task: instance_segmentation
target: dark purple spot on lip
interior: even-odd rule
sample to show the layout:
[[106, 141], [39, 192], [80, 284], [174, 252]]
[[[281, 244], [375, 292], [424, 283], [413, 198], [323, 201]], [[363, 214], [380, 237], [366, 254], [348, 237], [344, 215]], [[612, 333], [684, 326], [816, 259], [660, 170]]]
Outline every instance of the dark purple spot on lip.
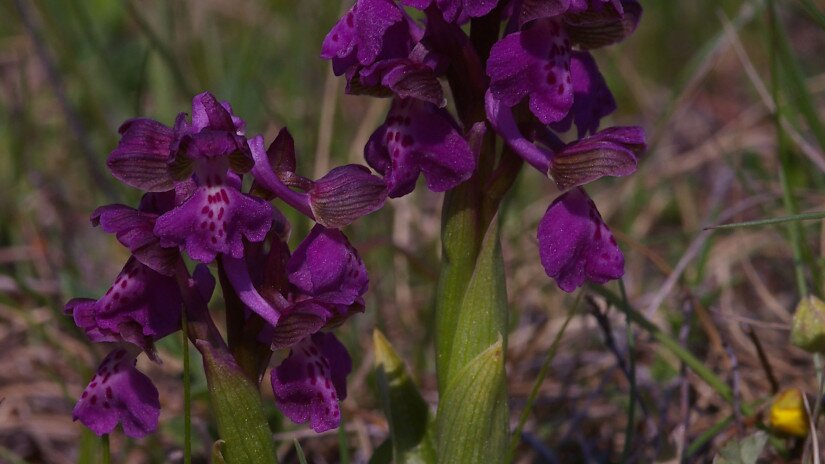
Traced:
[[97, 401], [97, 396], [95, 395], [93, 395], [90, 400], [90, 403], [93, 405], [95, 405]]
[[210, 210], [208, 206], [204, 206], [201, 211], [202, 214], [205, 214], [209, 212]]

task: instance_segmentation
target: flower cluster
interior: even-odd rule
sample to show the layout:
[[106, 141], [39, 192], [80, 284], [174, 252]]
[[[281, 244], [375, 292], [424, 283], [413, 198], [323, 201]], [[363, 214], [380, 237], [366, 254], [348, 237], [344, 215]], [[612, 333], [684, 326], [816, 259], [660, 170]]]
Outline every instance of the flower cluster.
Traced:
[[[375, 131], [364, 149], [366, 162], [384, 177], [390, 198], [410, 194], [421, 172], [430, 191], [450, 190], [472, 176], [478, 162], [467, 141], [474, 125], [484, 119], [515, 154], [554, 182], [562, 193], [549, 207], [537, 228], [541, 261], [547, 273], [567, 293], [589, 281], [599, 284], [622, 276], [625, 260], [613, 237], [582, 185], [606, 176], [625, 176], [635, 171], [638, 157], [645, 148], [645, 134], [639, 127], [613, 127], [599, 131], [600, 120], [617, 109], [615, 102], [589, 50], [620, 41], [634, 31], [643, 10], [636, 0], [402, 0], [358, 0], [325, 37], [321, 56], [332, 61], [334, 73], [347, 77], [347, 92], [394, 98], [384, 124]], [[481, 17], [492, 18], [496, 24], [506, 20], [506, 30], [486, 52], [459, 26]], [[464, 128], [448, 113], [440, 78], [447, 78]], [[565, 143], [561, 137], [575, 125], [577, 132], [575, 139]], [[420, 10], [423, 14], [416, 20], [404, 6]]]
[[[119, 422], [128, 436], [141, 437], [156, 429], [159, 415], [159, 393], [147, 376], [136, 369], [136, 357], [143, 351], [151, 360], [160, 361], [153, 342], [181, 329], [182, 311], [208, 311], [190, 307], [192, 301], [208, 302], [216, 284], [208, 265], [219, 268], [229, 284], [222, 292], [236, 294], [242, 305], [242, 318], [257, 330], [258, 341], [289, 354], [271, 373], [271, 384], [280, 409], [294, 422], [308, 422], [316, 432], [335, 428], [340, 420], [339, 401], [346, 397], [346, 378], [352, 367], [346, 348], [326, 330], [362, 310], [369, 280], [364, 264], [340, 228], [381, 207], [387, 195], [387, 184], [361, 165], [340, 166], [316, 181], [297, 175], [294, 145], [288, 132], [283, 129], [267, 149], [261, 136], [246, 138], [243, 120], [233, 114], [230, 105], [205, 92], [193, 98], [191, 119], [182, 112], [171, 128], [150, 119], [133, 119], [120, 126], [121, 142], [107, 159], [111, 174], [126, 184], [146, 192], [137, 208], [117, 204], [100, 207], [92, 214], [92, 223], [110, 233], [132, 254], [108, 291], [97, 300], [77, 298], [67, 303], [65, 309], [92, 341], [117, 343], [84, 390], [74, 410], [74, 416], [97, 434], [110, 433]], [[269, 201], [276, 197], [317, 223], [292, 253], [286, 244], [290, 228], [283, 215]], [[199, 264], [191, 276], [183, 260], [183, 253]], [[251, 173], [254, 178], [249, 191], [244, 191], [243, 177]]]

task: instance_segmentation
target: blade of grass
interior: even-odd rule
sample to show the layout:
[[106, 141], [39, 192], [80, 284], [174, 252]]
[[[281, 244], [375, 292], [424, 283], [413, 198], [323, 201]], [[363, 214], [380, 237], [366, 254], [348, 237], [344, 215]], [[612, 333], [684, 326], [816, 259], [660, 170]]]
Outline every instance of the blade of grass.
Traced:
[[810, 0], [797, 0], [798, 5], [810, 18], [812, 20], [818, 24], [821, 28], [825, 29], [825, 14]]
[[[792, 161], [790, 157], [789, 146], [784, 129], [780, 123], [786, 110], [780, 97], [781, 81], [780, 68], [782, 64], [780, 54], [781, 45], [779, 20], [776, 15], [774, 0], [768, 0], [768, 27], [770, 36], [771, 88], [772, 96], [776, 105], [776, 110], [773, 116], [777, 137], [780, 165], [779, 174], [785, 208], [790, 215], [797, 215], [797, 208], [792, 192], [792, 187], [788, 178], [788, 172]], [[803, 298], [808, 295], [808, 289], [805, 277], [803, 244], [803, 231], [797, 222], [791, 222], [788, 226], [789, 237], [793, 251], [795, 276], [800, 298]]]
[[[628, 377], [630, 385], [630, 399], [628, 407], [626, 430], [621, 462], [628, 462], [630, 456], [632, 443], [635, 418], [635, 410], [637, 394], [636, 385], [634, 346], [634, 340], [631, 317], [626, 316], [627, 355], [628, 359]], [[627, 307], [629, 304], [623, 279], [619, 279], [619, 284], [620, 294], [623, 302]]]
[[534, 382], [531, 390], [519, 419], [518, 423], [512, 434], [509, 449], [509, 456], [507, 462], [513, 462], [517, 447], [521, 440], [521, 434], [524, 426], [529, 416], [542, 384], [548, 372], [551, 363], [554, 358], [563, 335], [569, 323], [576, 312], [584, 292], [579, 292], [573, 304], [568, 311], [566, 318], [563, 323], [562, 326], [556, 334], [552, 343], [546, 355], [539, 372]]
[[301, 446], [298, 440], [297, 439], [293, 439], [294, 444], [298, 458], [300, 464], [307, 464], [307, 461], [305, 455]]
[[[718, 393], [728, 403], [733, 404], [733, 393], [727, 383], [707, 367], [703, 362], [681, 346], [677, 340], [666, 333], [620, 297], [607, 288], [600, 286], [591, 286], [591, 289], [627, 315], [627, 317], [648, 333], [678, 358], [700, 378]], [[750, 414], [749, 410], [743, 408], [743, 412]]]
[[135, 6], [132, 2], [127, 0], [124, 4], [129, 14], [152, 45], [157, 51], [172, 73], [175, 83], [182, 95], [188, 98], [195, 94], [192, 90], [179, 66], [175, 57], [163, 41], [151, 27], [144, 17], [140, 14]]
[[340, 423], [338, 429], [339, 451], [339, 460], [340, 464], [350, 464], [350, 457], [348, 441], [346, 432], [345, 427], [345, 420], [342, 414]]
[[825, 219], [825, 212], [813, 212], [811, 213], [804, 213], [781, 217], [755, 220], [733, 223], [723, 224], [705, 227], [703, 230], [721, 230], [741, 228], [780, 224], [810, 220], [814, 220]]

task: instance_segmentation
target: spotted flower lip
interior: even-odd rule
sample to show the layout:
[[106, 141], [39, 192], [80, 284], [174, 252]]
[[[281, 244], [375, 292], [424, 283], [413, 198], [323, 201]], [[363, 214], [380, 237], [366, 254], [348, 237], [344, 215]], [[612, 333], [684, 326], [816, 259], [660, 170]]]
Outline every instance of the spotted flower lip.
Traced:
[[[97, 342], [123, 342], [130, 343], [142, 349], [154, 360], [158, 359], [154, 347], [154, 342], [180, 329], [182, 298], [177, 284], [174, 278], [163, 275], [146, 266], [133, 256], [128, 261], [106, 293], [97, 300], [85, 298], [74, 298], [65, 305], [64, 311], [73, 317], [77, 326], [84, 330], [90, 340]], [[211, 295], [215, 282], [208, 273], [199, 273], [198, 285]]]
[[613, 279], [619, 279], [624, 274], [624, 258], [612, 234], [602, 219], [594, 203], [582, 188], [575, 188], [557, 198], [549, 207], [539, 224], [538, 232], [539, 250], [542, 264], [548, 276], [554, 279], [563, 291], [570, 292], [583, 285], [585, 281], [601, 284]]
[[578, 138], [595, 133], [598, 129], [601, 119], [613, 113], [616, 108], [616, 103], [592, 56], [587, 52], [574, 50], [571, 54], [570, 71], [572, 81], [573, 103], [566, 117], [559, 121], [551, 124], [552, 129], [559, 132], [566, 132], [574, 123], [578, 130]]
[[526, 97], [529, 97], [529, 109], [544, 124], [561, 121], [570, 110], [573, 104], [573, 86], [570, 68], [570, 41], [566, 31], [561, 22], [554, 18], [542, 18], [531, 23], [523, 30], [506, 36], [492, 47], [487, 65], [487, 74], [490, 78], [490, 91], [494, 97], [509, 107], [513, 107]]
[[178, 207], [158, 217], [153, 231], [159, 238], [162, 247], [171, 247], [182, 246], [192, 259], [205, 263], [213, 261], [218, 254], [225, 254], [238, 258], [243, 256], [243, 238], [252, 242], [262, 242], [270, 226], [273, 214], [271, 206], [262, 199], [242, 193], [240, 178], [228, 170], [228, 163], [224, 160], [203, 160], [196, 176], [198, 186], [192, 195]]
[[282, 412], [294, 422], [299, 423], [309, 422], [310, 428], [319, 433], [338, 427], [341, 417], [339, 402], [347, 397], [346, 378], [352, 369], [352, 361], [344, 346], [330, 333], [317, 333], [297, 344], [292, 348], [289, 355], [271, 374], [271, 382], [276, 401]]
[[158, 392], [150, 379], [135, 368], [135, 359], [138, 352], [120, 348], [111, 352], [103, 361], [94, 376], [84, 390], [73, 411], [73, 419], [80, 421], [99, 436], [109, 433], [120, 423], [126, 435], [135, 438], [141, 438], [155, 431], [157, 427], [160, 409]]
[[71, 300], [66, 304], [65, 311], [73, 316], [76, 324], [83, 329], [91, 340], [97, 342], [130, 342], [154, 356], [153, 342], [180, 329], [180, 320], [182, 300], [176, 282], [172, 278], [164, 276], [141, 264], [136, 258], [131, 257], [104, 296], [97, 300], [78, 298]]
[[475, 170], [476, 160], [467, 142], [460, 132], [455, 122], [446, 110], [421, 100], [395, 98], [384, 123], [373, 133], [365, 148], [365, 157], [369, 165], [383, 176], [388, 188], [388, 195], [392, 198], [406, 195], [414, 189], [417, 178], [423, 173], [429, 189], [436, 192], [446, 191], [467, 180]]

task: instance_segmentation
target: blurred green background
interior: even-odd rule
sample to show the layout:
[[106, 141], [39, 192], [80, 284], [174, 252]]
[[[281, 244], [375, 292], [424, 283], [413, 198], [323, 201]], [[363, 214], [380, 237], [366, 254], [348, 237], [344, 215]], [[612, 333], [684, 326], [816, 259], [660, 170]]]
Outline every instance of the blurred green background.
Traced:
[[[247, 121], [247, 132], [271, 138], [285, 125], [295, 137], [300, 172], [311, 178], [338, 164], [362, 161], [362, 145], [384, 117], [389, 101], [344, 95], [344, 84], [319, 57], [321, 40], [349, 3], [315, 0], [7, 0], [0, 3], [0, 447], [0, 462], [64, 463], [96, 462], [97, 440], [71, 419], [71, 407], [105, 350], [91, 346], [62, 312], [63, 303], [73, 296], [98, 297], [128, 257], [112, 237], [92, 228], [87, 217], [96, 206], [114, 202], [135, 204], [141, 192], [119, 184], [105, 170], [105, 158], [118, 141], [117, 127], [128, 117], [147, 116], [170, 125], [198, 91], [210, 90]], [[631, 302], [731, 384], [742, 403], [768, 399], [777, 386], [817, 391], [810, 356], [787, 344], [790, 316], [797, 299], [791, 246], [784, 226], [703, 234], [704, 225], [788, 214], [779, 180], [780, 158], [771, 114], [769, 29], [763, 2], [738, 0], [649, 1], [635, 36], [596, 55], [620, 109], [603, 123], [645, 126], [652, 145], [633, 178], [602, 180], [589, 189], [627, 254], [626, 284]], [[632, 462], [672, 462], [705, 431], [732, 412], [728, 405], [645, 333], [637, 331], [635, 348], [628, 353], [623, 317], [589, 296], [565, 335], [527, 426], [517, 462], [616, 462], [624, 442], [629, 385], [616, 360], [633, 357], [642, 409], [636, 416]], [[367, 311], [339, 329], [354, 358], [343, 433], [318, 436], [269, 410], [283, 462], [296, 462], [291, 439], [299, 437], [311, 462], [339, 462], [343, 445], [353, 462], [365, 462], [388, 433], [373, 389], [371, 328], [380, 327], [410, 365], [427, 401], [436, 403], [431, 329], [432, 294], [438, 267], [440, 196], [420, 189], [345, 231], [366, 260], [372, 278]], [[506, 204], [503, 235], [512, 318], [508, 363], [512, 413], [517, 417], [547, 350], [572, 300], [545, 276], [537, 257], [535, 227], [556, 192], [549, 181], [525, 170]], [[825, 208], [825, 155], [817, 123], [825, 108], [825, 1], [786, 0], [777, 3], [803, 87], [793, 87], [794, 67], [782, 66], [782, 107], [790, 140], [786, 173], [800, 212]], [[163, 365], [140, 364], [158, 384], [163, 409], [159, 434], [140, 441], [113, 436], [115, 462], [181, 462], [181, 340], [174, 335], [160, 344]], [[825, 233], [817, 221], [804, 224], [805, 276], [819, 290]], [[203, 463], [213, 440], [203, 379], [195, 374], [195, 453]], [[753, 416], [717, 430], [691, 459], [708, 460], [727, 440], [752, 430], [762, 416]], [[796, 461], [794, 442], [776, 438], [770, 462]], [[307, 221], [292, 215], [295, 243], [309, 230]], [[609, 322], [604, 330], [595, 314]], [[212, 304], [220, 312], [220, 294]]]

